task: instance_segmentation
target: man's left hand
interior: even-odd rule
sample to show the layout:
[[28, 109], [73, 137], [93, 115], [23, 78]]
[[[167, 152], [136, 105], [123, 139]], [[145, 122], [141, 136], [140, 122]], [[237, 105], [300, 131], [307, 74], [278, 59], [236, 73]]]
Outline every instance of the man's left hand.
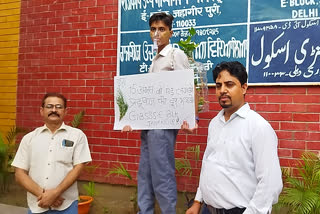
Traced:
[[[49, 190], [45, 190], [45, 192], [41, 194], [38, 198], [38, 206], [43, 208], [47, 208], [51, 206], [55, 203], [59, 196], [59, 195], [55, 189], [51, 189]], [[60, 206], [62, 204], [61, 202]], [[58, 203], [57, 204], [58, 206]]]
[[198, 127], [198, 125], [196, 121], [195, 126], [194, 128], [190, 128], [188, 123], [187, 121], [183, 121], [183, 124], [181, 126], [181, 130], [185, 132], [186, 133], [190, 134], [194, 132], [194, 129], [195, 131]]

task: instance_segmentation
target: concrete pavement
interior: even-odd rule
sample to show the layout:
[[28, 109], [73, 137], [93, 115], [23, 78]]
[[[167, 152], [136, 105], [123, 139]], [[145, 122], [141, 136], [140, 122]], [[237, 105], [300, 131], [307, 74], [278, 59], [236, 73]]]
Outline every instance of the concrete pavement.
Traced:
[[27, 214], [27, 208], [14, 206], [10, 205], [2, 204], [0, 204], [0, 213], [3, 214]]

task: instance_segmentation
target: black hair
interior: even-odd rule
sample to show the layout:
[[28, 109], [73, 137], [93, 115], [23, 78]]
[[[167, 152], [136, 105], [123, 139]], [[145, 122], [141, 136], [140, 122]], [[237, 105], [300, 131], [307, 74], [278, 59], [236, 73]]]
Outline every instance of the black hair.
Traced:
[[222, 62], [215, 67], [213, 71], [213, 78], [215, 82], [217, 78], [219, 74], [219, 73], [225, 70], [229, 72], [230, 74], [231, 75], [235, 77], [240, 81], [241, 85], [242, 85], [248, 82], [247, 81], [248, 76], [246, 70], [246, 69], [240, 62], [236, 61], [233, 61], [229, 62]]
[[165, 24], [165, 25], [169, 27], [169, 30], [173, 29], [172, 28], [172, 24], [174, 17], [170, 14], [168, 14], [164, 12], [157, 12], [159, 13], [155, 13], [150, 17], [149, 21], [149, 25], [151, 28], [152, 23], [159, 21], [163, 21]]
[[48, 92], [50, 93], [46, 93], [42, 99], [42, 106], [43, 108], [45, 104], [45, 100], [49, 97], [57, 97], [63, 100], [64, 104], [64, 108], [68, 107], [67, 106], [67, 99], [61, 94], [54, 92]]

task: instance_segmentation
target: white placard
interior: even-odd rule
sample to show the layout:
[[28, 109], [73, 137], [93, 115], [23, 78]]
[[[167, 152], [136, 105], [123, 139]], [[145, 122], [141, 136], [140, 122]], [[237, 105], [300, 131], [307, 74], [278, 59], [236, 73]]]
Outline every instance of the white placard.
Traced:
[[191, 128], [195, 126], [195, 115], [194, 92], [194, 76], [192, 70], [181, 70], [177, 71], [168, 71], [155, 73], [121, 76], [116, 76], [114, 79], [114, 95], [115, 117], [114, 130], [121, 130], [125, 125], [129, 125], [136, 130], [165, 129], [180, 129], [181, 126], [184, 120], [188, 122]]

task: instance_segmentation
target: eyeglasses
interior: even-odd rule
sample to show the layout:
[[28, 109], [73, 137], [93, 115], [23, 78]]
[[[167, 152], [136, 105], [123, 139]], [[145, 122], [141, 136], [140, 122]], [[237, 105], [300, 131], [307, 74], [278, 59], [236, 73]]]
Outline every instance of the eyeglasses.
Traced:
[[47, 109], [51, 109], [55, 108], [59, 110], [64, 109], [64, 106], [60, 104], [54, 104], [56, 105], [52, 104], [48, 104], [44, 107]]

